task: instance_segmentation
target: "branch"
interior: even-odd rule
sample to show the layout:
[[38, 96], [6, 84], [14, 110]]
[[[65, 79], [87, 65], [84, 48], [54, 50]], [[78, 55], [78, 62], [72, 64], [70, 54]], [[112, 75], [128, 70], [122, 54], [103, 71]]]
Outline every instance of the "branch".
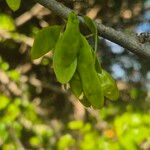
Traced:
[[[140, 57], [150, 59], [150, 49], [148, 46], [144, 46], [146, 45], [140, 43], [136, 37], [137, 36], [133, 36], [125, 34], [122, 32], [114, 30], [113, 28], [107, 27], [104, 25], [100, 23], [96, 22], [97, 28], [99, 32], [99, 33], [102, 37], [107, 39], [123, 47], [133, 53], [139, 56]], [[34, 0], [49, 9], [53, 11], [56, 14], [61, 17], [65, 19], [67, 19], [68, 16], [71, 11], [74, 11], [69, 8], [68, 8], [62, 4], [54, 0]], [[79, 16], [79, 20], [83, 23], [84, 23], [83, 17]]]
[[46, 15], [50, 14], [50, 11], [41, 5], [39, 4], [35, 4], [31, 9], [25, 12], [15, 19], [15, 25], [18, 26], [16, 27], [21, 26], [30, 20], [34, 17], [40, 18]]

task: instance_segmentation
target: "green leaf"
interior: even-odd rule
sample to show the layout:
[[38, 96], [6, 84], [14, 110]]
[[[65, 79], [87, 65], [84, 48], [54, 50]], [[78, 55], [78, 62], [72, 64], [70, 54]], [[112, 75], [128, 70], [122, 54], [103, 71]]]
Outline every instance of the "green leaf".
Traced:
[[84, 124], [83, 125], [83, 121], [79, 120], [75, 121], [73, 121], [69, 122], [68, 127], [72, 130], [78, 130], [82, 128]]
[[[54, 66], [56, 69], [53, 71], [55, 71], [56, 77], [59, 82], [63, 84], [64, 84], [70, 81], [70, 80], [75, 72], [77, 65], [77, 59], [75, 59], [69, 66], [65, 67], [60, 63], [59, 62], [59, 61], [56, 62], [55, 60], [55, 66]], [[57, 66], [60, 66], [58, 67], [60, 68], [56, 67], [58, 68], [55, 67]]]
[[7, 72], [8, 75], [10, 79], [17, 82], [18, 80], [19, 82], [20, 77], [20, 73], [16, 70], [11, 70]]
[[91, 49], [91, 47], [88, 42], [84, 36], [82, 36], [82, 46], [80, 50], [80, 52], [78, 58], [78, 65], [77, 70], [81, 79], [83, 89], [85, 96], [94, 108], [101, 108], [104, 104], [104, 98], [103, 91], [101, 85], [101, 79], [100, 81], [97, 73], [95, 69], [95, 63]]
[[60, 83], [66, 83], [70, 81], [72, 77], [75, 72], [77, 65], [77, 55], [79, 51], [80, 47], [80, 36], [79, 25], [79, 21], [76, 15], [77, 14], [71, 13], [70, 12], [67, 24], [66, 29], [62, 35], [60, 37], [57, 42], [54, 52], [53, 63], [54, 67], [54, 71], [56, 75], [57, 79]]
[[85, 95], [84, 94], [83, 98], [79, 99], [81, 104], [85, 106], [86, 107], [90, 107], [91, 105], [91, 104], [88, 99], [87, 99]]
[[117, 100], [119, 97], [119, 93], [116, 82], [115, 81], [109, 73], [104, 70], [103, 69], [101, 74], [98, 74], [102, 84], [101, 85], [104, 92], [104, 96], [111, 100]]
[[84, 16], [84, 20], [86, 24], [90, 30], [93, 34], [97, 34], [97, 28], [95, 22], [90, 18], [88, 16]]
[[94, 34], [95, 46], [95, 51], [97, 51], [98, 37], [98, 33], [97, 28], [95, 23], [92, 19], [87, 16], [84, 16], [84, 19], [85, 23], [93, 34]]
[[16, 119], [19, 115], [21, 110], [20, 110], [19, 106], [18, 106], [14, 104], [10, 104], [7, 109], [6, 112], [6, 114], [2, 121], [5, 122], [10, 123]]
[[0, 95], [0, 110], [5, 109], [9, 103], [10, 101], [6, 96]]
[[103, 72], [102, 71], [101, 65], [96, 55], [97, 48], [98, 42], [98, 34], [97, 27], [94, 21], [90, 18], [86, 16], [84, 16], [84, 19], [85, 23], [93, 34], [94, 35], [95, 45], [95, 49], [94, 47], [95, 51], [93, 52], [93, 56], [95, 60], [95, 67], [97, 72], [99, 73]]
[[79, 76], [78, 72], [75, 72], [75, 73], [70, 81], [70, 86], [71, 90], [76, 97], [79, 98], [83, 91], [81, 80]]
[[31, 57], [32, 59], [36, 59], [42, 56], [47, 53], [54, 48], [57, 41], [59, 37], [61, 29], [61, 26], [57, 26], [57, 25], [55, 26], [51, 26], [44, 28], [38, 32], [35, 38], [33, 46], [31, 50]]
[[0, 17], [0, 29], [4, 30], [11, 31], [15, 30], [15, 27], [13, 19], [8, 15], [6, 14], [2, 14], [1, 12]]
[[20, 6], [21, 2], [21, 0], [6, 0], [6, 2], [10, 8], [14, 11], [18, 10]]
[[102, 73], [102, 69], [100, 61], [96, 55], [95, 51], [93, 54], [93, 55], [95, 62], [95, 68], [97, 72], [98, 73]]
[[79, 76], [78, 72], [75, 72], [75, 73], [70, 81], [70, 86], [71, 90], [73, 93], [85, 107], [90, 107], [91, 105], [89, 101], [87, 99], [84, 94], [82, 85], [81, 80]]
[[39, 137], [35, 136], [31, 137], [29, 140], [30, 144], [34, 147], [38, 147], [41, 143], [41, 139]]
[[75, 144], [75, 140], [73, 138], [70, 134], [66, 134], [62, 136], [61, 136], [57, 144], [57, 149], [60, 150], [66, 150], [71, 148], [68, 148]]

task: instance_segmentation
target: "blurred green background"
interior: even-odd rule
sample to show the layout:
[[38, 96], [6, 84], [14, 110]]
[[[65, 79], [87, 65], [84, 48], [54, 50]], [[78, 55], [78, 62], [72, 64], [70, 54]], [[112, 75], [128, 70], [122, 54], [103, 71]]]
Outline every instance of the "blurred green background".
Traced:
[[[100, 37], [98, 56], [101, 57], [103, 67], [117, 80], [117, 84], [120, 91], [120, 99], [116, 102], [106, 101], [105, 107], [100, 110], [94, 110], [90, 108], [86, 108], [73, 96], [69, 90], [65, 91], [63, 87], [57, 82], [53, 71], [52, 62], [52, 54], [50, 53], [43, 57], [35, 61], [31, 61], [30, 56], [30, 51], [35, 35], [40, 29], [49, 25], [60, 24], [64, 24], [64, 20], [45, 8], [33, 1], [22, 1], [20, 9], [14, 12], [9, 8], [4, 0], [0, 0], [0, 149], [5, 150], [22, 150], [26, 149], [41, 150], [120, 150], [150, 150], [150, 63], [148, 60], [139, 58], [126, 50]], [[106, 25], [130, 34], [145, 32], [150, 32], [150, 0], [68, 0], [64, 0], [63, 4], [75, 10], [80, 14], [87, 15], [93, 19], [98, 20]], [[80, 30], [87, 35], [84, 28]], [[92, 45], [92, 39], [89, 40]]]

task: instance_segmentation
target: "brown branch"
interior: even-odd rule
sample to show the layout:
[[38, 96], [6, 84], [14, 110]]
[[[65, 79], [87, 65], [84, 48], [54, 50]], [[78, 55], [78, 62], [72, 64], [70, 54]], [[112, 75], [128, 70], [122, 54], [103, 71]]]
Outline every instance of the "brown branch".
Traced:
[[[150, 59], [150, 49], [149, 47], [144, 45], [140, 43], [136, 37], [137, 36], [133, 36], [125, 34], [122, 32], [114, 30], [113, 28], [107, 27], [104, 25], [100, 23], [96, 22], [96, 23], [99, 33], [102, 37], [107, 39], [127, 49], [131, 52], [139, 56], [140, 57]], [[56, 14], [61, 17], [65, 19], [67, 19], [68, 16], [71, 11], [74, 11], [69, 8], [68, 8], [62, 4], [54, 0], [34, 0], [49, 9], [53, 11]], [[79, 20], [83, 23], [84, 23], [83, 17], [79, 16]]]
[[15, 19], [15, 24], [17, 27], [22, 25], [33, 18], [34, 17], [41, 17], [41, 15], [44, 16], [42, 15], [46, 15], [50, 14], [50, 11], [42, 6], [43, 5], [37, 4], [35, 4], [30, 10], [24, 13], [20, 16]]

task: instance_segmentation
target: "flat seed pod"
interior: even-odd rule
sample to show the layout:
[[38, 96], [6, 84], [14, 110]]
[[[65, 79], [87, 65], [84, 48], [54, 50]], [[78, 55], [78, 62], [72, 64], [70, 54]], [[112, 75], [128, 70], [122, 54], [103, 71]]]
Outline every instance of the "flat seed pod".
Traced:
[[59, 39], [56, 45], [55, 49], [54, 58], [54, 62], [57, 61], [57, 57], [61, 61], [62, 65], [67, 66], [68, 66], [76, 59], [78, 51], [79, 51], [80, 45], [80, 39], [79, 22], [77, 16], [73, 13], [72, 12], [69, 16], [67, 24], [66, 29], [62, 35]]
[[101, 85], [104, 92], [104, 96], [113, 101], [117, 100], [119, 97], [119, 93], [116, 82], [115, 81], [109, 73], [104, 70], [103, 69], [101, 74], [99, 74], [99, 78], [100, 78], [102, 84]]
[[76, 69], [77, 63], [77, 55], [80, 48], [80, 37], [81, 39], [79, 28], [79, 22], [77, 16], [73, 13], [72, 12], [69, 16], [66, 29], [64, 33], [62, 34], [57, 42], [54, 52], [53, 62], [54, 66], [54, 70], [58, 81], [62, 83], [67, 83], [72, 77]]
[[91, 105], [91, 104], [85, 96], [83, 96], [83, 98], [79, 100], [81, 104], [82, 104], [86, 107], [90, 107]]
[[[77, 65], [77, 57], [69, 66], [65, 67], [59, 62], [60, 61], [55, 62], [54, 67], [56, 69], [54, 69], [56, 76], [57, 80], [61, 83], [64, 84], [69, 82], [75, 72]], [[58, 66], [59, 66], [59, 68], [55, 67]]]
[[38, 32], [35, 38], [32, 49], [31, 50], [31, 57], [32, 59], [36, 59], [39, 58], [47, 53], [51, 50], [54, 49], [55, 46], [60, 34], [61, 28], [61, 26], [56, 25], [54, 26], [49, 26], [42, 29]]
[[82, 84], [79, 76], [77, 72], [75, 72], [75, 73], [70, 81], [70, 86], [71, 90], [76, 97], [79, 98], [83, 91]]
[[[76, 71], [75, 73], [71, 80], [70, 81], [70, 86], [71, 90], [73, 93], [85, 107], [89, 107], [92, 105], [90, 103], [84, 95], [82, 85], [81, 80], [78, 73]], [[81, 96], [82, 94], [82, 98]]]
[[101, 73], [102, 72], [102, 68], [98, 59], [98, 58], [94, 52], [92, 51], [93, 52], [93, 56], [95, 60], [95, 68], [97, 72], [97, 73]]
[[95, 41], [95, 51], [97, 51], [98, 35], [97, 27], [95, 23], [92, 19], [87, 16], [84, 16], [84, 19], [85, 23], [91, 31], [93, 33]]
[[95, 64], [93, 56], [91, 49], [91, 47], [84, 36], [82, 36], [82, 46], [79, 54], [78, 61], [78, 65], [77, 70], [81, 79], [83, 90], [86, 97], [93, 107], [97, 108], [101, 108], [104, 104], [104, 100], [103, 91], [101, 85], [101, 81], [100, 81], [97, 73], [95, 69]]

